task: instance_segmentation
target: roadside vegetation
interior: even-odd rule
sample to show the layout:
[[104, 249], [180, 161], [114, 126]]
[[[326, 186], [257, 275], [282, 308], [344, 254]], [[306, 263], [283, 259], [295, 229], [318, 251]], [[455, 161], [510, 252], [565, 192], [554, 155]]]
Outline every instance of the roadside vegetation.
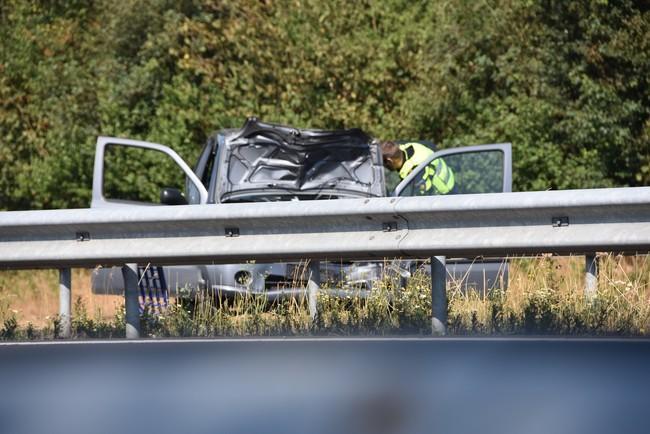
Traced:
[[[207, 137], [215, 130], [241, 126], [247, 116], [309, 128], [358, 127], [379, 138], [431, 140], [441, 148], [486, 143], [512, 142], [514, 191], [647, 185], [650, 181], [650, 8], [641, 0], [516, 1], [510, 0], [411, 2], [400, 0], [371, 1], [147, 0], [44, 1], [4, 0], [0, 4], [0, 210], [88, 207], [90, 201], [94, 150], [97, 135], [135, 138], [170, 145], [187, 161], [194, 161]], [[589, 302], [583, 298], [582, 258], [513, 259], [509, 287], [482, 294], [460, 291], [458, 282], [449, 284], [449, 330], [452, 335], [485, 334], [649, 335], [649, 269], [646, 257], [605, 256], [602, 261], [598, 296]], [[151, 337], [325, 334], [429, 334], [430, 294], [427, 276], [417, 274], [405, 288], [388, 277], [377, 283], [370, 298], [319, 296], [320, 313], [313, 322], [304, 299], [272, 304], [251, 296], [226, 301], [203, 294], [175, 300], [162, 315], [145, 314], [144, 328]], [[58, 336], [56, 271], [0, 272], [0, 339], [50, 339]], [[123, 310], [121, 298], [90, 295], [88, 271], [77, 270], [73, 282], [75, 298], [73, 330], [76, 337], [123, 336]], [[164, 184], [171, 174], [146, 159], [125, 159], [120, 170], [131, 175], [112, 179], [122, 189]]]
[[[511, 0], [413, 2], [397, 0], [351, 2], [346, 0], [261, 1], [257, 0], [94, 0], [3, 0], [0, 9], [0, 210], [88, 207], [90, 198], [94, 148], [97, 135], [137, 138], [164, 144], [176, 150], [186, 161], [194, 162], [209, 133], [224, 128], [240, 128], [247, 116], [303, 127], [324, 128], [359, 127], [379, 138], [430, 140], [442, 148], [483, 143], [512, 142], [515, 191], [645, 185], [650, 181], [650, 11], [646, 0], [521, 1]], [[168, 176], [145, 161], [124, 161], [126, 177], [116, 180], [123, 188]]]
[[[648, 256], [629, 257], [607, 255], [600, 257], [599, 293], [591, 301], [585, 298], [583, 290], [583, 257], [562, 258], [547, 256], [530, 259], [513, 259], [510, 268], [510, 282], [507, 290], [496, 288], [486, 293], [461, 290], [461, 282], [450, 282], [448, 289], [449, 301], [448, 330], [450, 335], [548, 335], [587, 336], [650, 336], [650, 262]], [[347, 297], [335, 297], [324, 292], [318, 295], [318, 316], [312, 321], [305, 297], [270, 303], [262, 297], [244, 296], [229, 300], [202, 293], [173, 299], [168, 308], [160, 313], [147, 312], [142, 319], [144, 335], [153, 338], [176, 337], [332, 335], [430, 335], [431, 302], [429, 277], [420, 271], [403, 288], [398, 280], [387, 276], [376, 284], [370, 296], [366, 298], [356, 297], [353, 289]], [[25, 310], [35, 299], [24, 298], [20, 306], [12, 305], [11, 288], [26, 284], [20, 280], [46, 273], [50, 276], [30, 281], [37, 285], [32, 293], [49, 293], [56, 301], [56, 274], [52, 272], [15, 272], [0, 274], [0, 340], [57, 339], [59, 326], [55, 303], [50, 303], [51, 311], [46, 318], [26, 317]], [[74, 303], [72, 327], [74, 338], [124, 337], [124, 310], [120, 297], [82, 295]], [[77, 271], [76, 280], [82, 281], [89, 277], [87, 272]], [[105, 302], [96, 301], [106, 297], [114, 305], [108, 310]], [[94, 312], [88, 309], [90, 303], [94, 304]]]

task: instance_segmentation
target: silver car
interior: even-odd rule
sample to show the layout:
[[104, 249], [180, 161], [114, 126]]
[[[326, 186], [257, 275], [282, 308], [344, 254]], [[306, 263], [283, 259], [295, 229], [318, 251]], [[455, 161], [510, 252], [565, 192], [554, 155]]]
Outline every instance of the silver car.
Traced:
[[[360, 129], [332, 130], [299, 129], [287, 126], [264, 123], [255, 118], [249, 118], [241, 129], [223, 129], [209, 138], [192, 171], [176, 152], [166, 146], [135, 140], [101, 137], [97, 141], [91, 208], [196, 204], [220, 205], [226, 203], [309, 200], [335, 200], [423, 194], [418, 184], [422, 178], [421, 173], [435, 158], [442, 158], [454, 172], [456, 183], [454, 194], [511, 192], [511, 144], [483, 145], [449, 149], [437, 152], [417, 168], [389, 194], [380, 148], [374, 140]], [[159, 289], [177, 294], [198, 289], [209, 289], [226, 296], [241, 293], [265, 294], [271, 299], [304, 293], [309, 270], [306, 263], [282, 263], [251, 263], [153, 267], [148, 264], [140, 264], [142, 294]], [[331, 282], [335, 293], [353, 288], [363, 293], [371, 289], [374, 282], [389, 274], [404, 280], [422, 265], [421, 261], [392, 261], [367, 262], [321, 262], [320, 267], [320, 282]], [[448, 259], [447, 268], [450, 277], [463, 287], [483, 290], [507, 284], [507, 264], [503, 259]], [[96, 293], [122, 293], [124, 286], [120, 268], [99, 269], [93, 273], [92, 289]], [[148, 182], [123, 183], [134, 174], [121, 172], [126, 160], [143, 162], [139, 178]], [[138, 188], [146, 184], [150, 190], [142, 191]], [[231, 236], [238, 236], [234, 227]]]

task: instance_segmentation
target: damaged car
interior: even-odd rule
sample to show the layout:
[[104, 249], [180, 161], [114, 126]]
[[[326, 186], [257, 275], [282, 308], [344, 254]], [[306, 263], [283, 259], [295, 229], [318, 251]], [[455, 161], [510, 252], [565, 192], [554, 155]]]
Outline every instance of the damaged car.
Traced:
[[[469, 146], [438, 151], [416, 169], [391, 192], [387, 191], [388, 177], [383, 166], [380, 147], [372, 137], [360, 129], [325, 130], [296, 128], [289, 126], [265, 123], [256, 118], [248, 118], [242, 128], [221, 130], [210, 136], [198, 157], [193, 169], [173, 150], [163, 145], [135, 140], [106, 137], [99, 137], [96, 147], [91, 208], [206, 204], [216, 206], [229, 203], [358, 199], [422, 194], [417, 185], [422, 170], [436, 158], [443, 158], [456, 176], [455, 194], [507, 192], [511, 190], [511, 150], [509, 144]], [[249, 262], [236, 264], [181, 265], [159, 267], [139, 263], [141, 293], [153, 297], [157, 290], [177, 296], [181, 292], [207, 289], [226, 296], [238, 294], [263, 294], [271, 300], [304, 294], [308, 276], [306, 262], [272, 264]], [[372, 289], [373, 283], [389, 273], [405, 280], [421, 265], [421, 261], [390, 260], [370, 262], [320, 262], [320, 282], [332, 282], [333, 292], [344, 292], [352, 288], [363, 293]], [[501, 259], [478, 259], [449, 258], [447, 264], [448, 275], [466, 288], [486, 289], [507, 286], [507, 263]], [[118, 294], [123, 292], [124, 284], [120, 268], [98, 268], [93, 272], [92, 291], [101, 294]]]

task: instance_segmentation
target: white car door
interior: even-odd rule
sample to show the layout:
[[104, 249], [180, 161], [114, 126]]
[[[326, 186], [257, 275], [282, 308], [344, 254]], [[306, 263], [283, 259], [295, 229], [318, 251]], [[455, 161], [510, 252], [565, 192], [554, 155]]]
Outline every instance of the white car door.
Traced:
[[[184, 202], [191, 204], [206, 204], [208, 197], [207, 190], [185, 161], [171, 148], [158, 144], [135, 140], [109, 137], [99, 137], [97, 141], [93, 177], [92, 208], [105, 208], [109, 207], [159, 205], [163, 197], [167, 198], [169, 204], [177, 204]], [[126, 163], [136, 159], [139, 171], [132, 171]]]
[[454, 175], [454, 188], [449, 194], [499, 193], [512, 191], [512, 167], [511, 144], [505, 143], [452, 148], [434, 152], [428, 159], [413, 170], [395, 189], [393, 196], [412, 196], [436, 194], [435, 190], [421, 188], [423, 184], [423, 178], [422, 174], [426, 167], [438, 158], [442, 158], [446, 164], [452, 171]]

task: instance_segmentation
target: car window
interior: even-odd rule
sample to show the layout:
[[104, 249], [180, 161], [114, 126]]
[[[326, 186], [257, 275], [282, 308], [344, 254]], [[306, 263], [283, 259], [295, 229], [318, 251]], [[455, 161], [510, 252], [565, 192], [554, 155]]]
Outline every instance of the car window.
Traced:
[[103, 195], [107, 199], [160, 204], [160, 195], [163, 188], [175, 188], [186, 194], [185, 187], [185, 175], [172, 158], [162, 152], [155, 150], [123, 145], [107, 145], [104, 157], [104, 174]]
[[434, 170], [440, 169], [441, 165], [437, 160], [442, 160], [453, 176], [453, 187], [448, 193], [444, 193], [429, 184], [424, 174], [425, 169], [421, 167], [417, 169], [419, 173], [411, 180], [399, 194], [401, 196], [417, 196], [447, 194], [465, 194], [502, 192], [504, 183], [504, 154], [500, 149], [471, 152], [461, 152], [444, 156], [431, 162], [428, 167]]
[[[204, 148], [200, 156], [194, 169], [194, 172], [206, 189], [209, 189], [210, 183], [210, 178], [212, 174], [212, 169], [214, 165], [215, 157], [214, 151], [216, 147], [211, 137]], [[198, 190], [191, 181], [189, 177], [186, 177], [185, 186], [187, 193], [187, 199], [189, 204], [200, 204], [200, 195]]]

